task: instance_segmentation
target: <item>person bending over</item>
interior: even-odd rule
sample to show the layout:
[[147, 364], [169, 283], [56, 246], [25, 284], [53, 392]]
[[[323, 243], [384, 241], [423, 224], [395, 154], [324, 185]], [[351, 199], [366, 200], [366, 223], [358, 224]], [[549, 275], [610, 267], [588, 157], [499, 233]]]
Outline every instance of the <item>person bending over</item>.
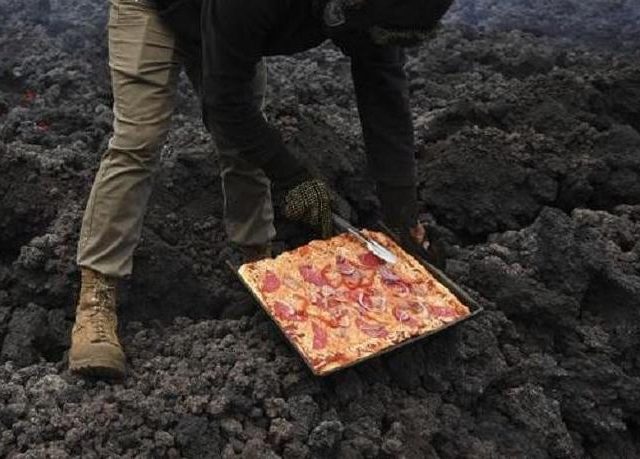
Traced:
[[[349, 57], [370, 171], [375, 181], [384, 221], [398, 235], [405, 246], [419, 247], [425, 240], [425, 231], [417, 220], [416, 160], [403, 47], [417, 45], [429, 36], [453, 0], [154, 0], [166, 23], [142, 0], [113, 0], [110, 19], [110, 55], [115, 103], [114, 135], [97, 175], [84, 219], [77, 260], [82, 269], [82, 286], [70, 352], [71, 370], [121, 377], [124, 371], [124, 355], [116, 334], [115, 279], [131, 272], [131, 254], [139, 238], [141, 221], [150, 190], [150, 175], [157, 162], [157, 146], [166, 133], [175, 87], [177, 49], [175, 35], [197, 44], [200, 33], [202, 64], [200, 91], [204, 123], [213, 135], [224, 171], [226, 231], [231, 239], [246, 247], [262, 250], [275, 237], [273, 206], [281, 210], [285, 217], [317, 227], [324, 238], [331, 233], [331, 197], [326, 183], [314, 177], [287, 151], [278, 132], [264, 118], [261, 108], [264, 85], [263, 57], [296, 53], [318, 46], [329, 38]], [[121, 9], [124, 4], [147, 17], [137, 21], [136, 33], [123, 31], [132, 25]], [[152, 23], [159, 31], [147, 30]]]

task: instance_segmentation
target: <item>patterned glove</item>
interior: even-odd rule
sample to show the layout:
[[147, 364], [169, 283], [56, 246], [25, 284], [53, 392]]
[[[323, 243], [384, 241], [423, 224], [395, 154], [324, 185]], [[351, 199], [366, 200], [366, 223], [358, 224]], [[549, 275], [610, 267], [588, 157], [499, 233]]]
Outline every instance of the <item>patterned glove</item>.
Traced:
[[316, 228], [320, 231], [322, 237], [325, 238], [332, 236], [332, 221], [331, 198], [329, 190], [326, 184], [322, 181], [318, 179], [309, 179], [297, 185], [286, 193], [284, 215], [290, 220], [308, 224]]

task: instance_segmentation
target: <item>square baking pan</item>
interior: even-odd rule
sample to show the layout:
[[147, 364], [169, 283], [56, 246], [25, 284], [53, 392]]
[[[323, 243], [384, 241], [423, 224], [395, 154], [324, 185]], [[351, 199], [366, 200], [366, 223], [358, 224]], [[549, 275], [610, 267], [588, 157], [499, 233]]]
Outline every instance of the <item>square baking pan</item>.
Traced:
[[[427, 270], [438, 282], [444, 286], [462, 303], [469, 309], [470, 314], [416, 336], [411, 337], [370, 354], [361, 357], [324, 371], [316, 369], [302, 349], [286, 334], [267, 306], [239, 273], [238, 268], [228, 262], [229, 266], [237, 277], [252, 295], [260, 306], [275, 324], [286, 339], [302, 358], [315, 376], [325, 376], [358, 364], [367, 360], [373, 359], [390, 352], [446, 330], [474, 317], [483, 311], [482, 307], [461, 287], [448, 277], [440, 270], [421, 257], [411, 254], [413, 258]], [[396, 242], [397, 240], [388, 230], [383, 229], [383, 232]]]

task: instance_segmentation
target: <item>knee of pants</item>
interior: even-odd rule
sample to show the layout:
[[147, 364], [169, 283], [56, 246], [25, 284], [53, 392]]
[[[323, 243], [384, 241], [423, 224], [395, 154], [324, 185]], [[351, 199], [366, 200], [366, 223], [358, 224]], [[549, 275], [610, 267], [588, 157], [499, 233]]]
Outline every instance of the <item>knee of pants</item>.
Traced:
[[114, 124], [114, 132], [109, 144], [109, 149], [127, 153], [143, 166], [153, 166], [159, 161], [159, 152], [160, 148], [166, 139], [168, 131], [168, 122], [140, 124], [117, 120]]
[[263, 169], [255, 166], [249, 162], [232, 154], [224, 155], [226, 154], [221, 153], [220, 158], [220, 174], [224, 182], [235, 181], [233, 182], [244, 181], [250, 181], [263, 186], [263, 187], [270, 188], [270, 182]]

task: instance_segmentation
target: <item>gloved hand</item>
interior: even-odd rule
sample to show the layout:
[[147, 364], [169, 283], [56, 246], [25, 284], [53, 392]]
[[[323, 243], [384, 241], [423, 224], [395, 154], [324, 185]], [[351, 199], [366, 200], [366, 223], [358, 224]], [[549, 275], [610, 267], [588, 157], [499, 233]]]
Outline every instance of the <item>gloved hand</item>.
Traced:
[[286, 218], [298, 222], [305, 223], [316, 228], [320, 231], [322, 237], [325, 238], [332, 236], [332, 221], [331, 198], [330, 192], [328, 187], [322, 180], [316, 179], [309, 179], [300, 183], [286, 193], [285, 198], [284, 214]]
[[414, 226], [408, 229], [408, 234], [414, 243], [419, 247], [426, 251], [429, 249], [429, 241], [427, 237], [426, 229], [423, 223], [419, 222]]
[[404, 249], [417, 256], [429, 259], [431, 255], [431, 245], [427, 235], [426, 226], [420, 222], [415, 222], [412, 226], [402, 227], [389, 227], [393, 234], [397, 237], [400, 244]]

